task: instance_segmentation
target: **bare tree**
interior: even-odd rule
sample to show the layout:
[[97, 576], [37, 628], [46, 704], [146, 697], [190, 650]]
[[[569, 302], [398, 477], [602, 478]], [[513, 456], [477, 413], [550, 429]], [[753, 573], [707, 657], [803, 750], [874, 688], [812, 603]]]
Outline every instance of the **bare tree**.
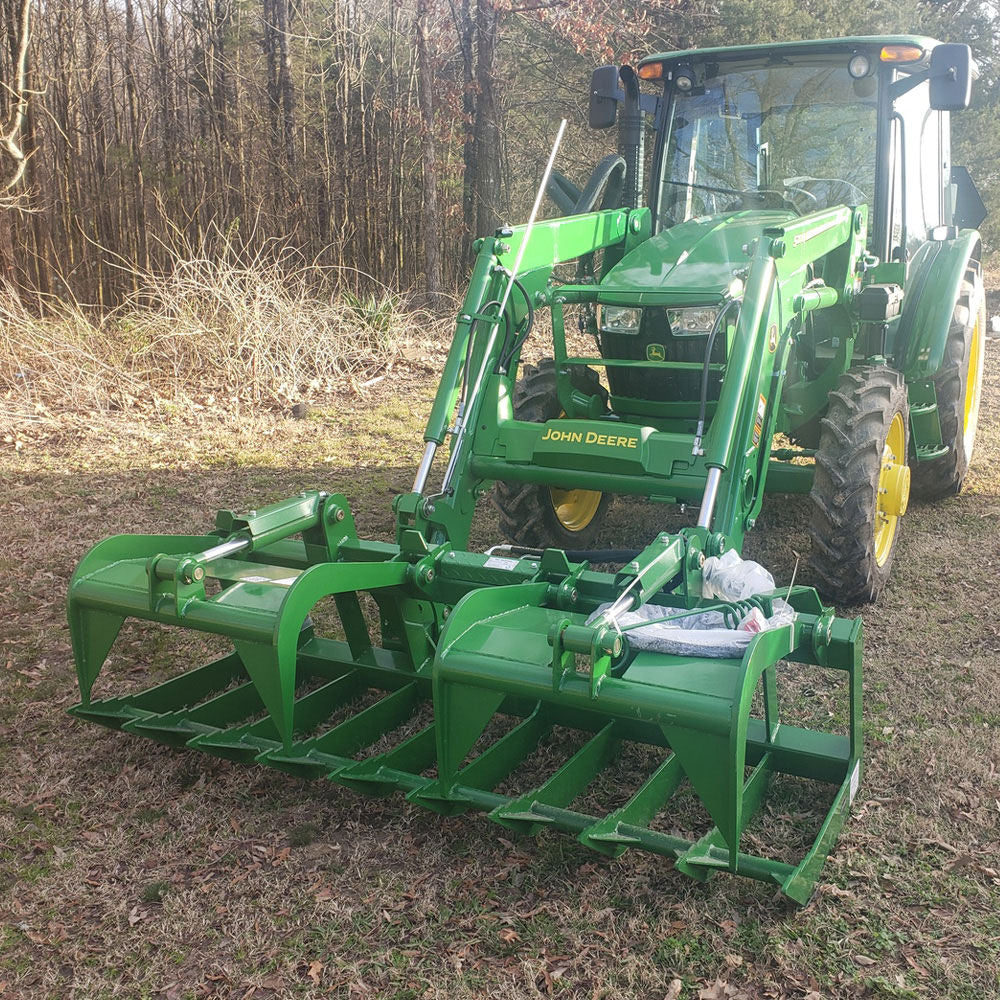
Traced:
[[[620, 19], [611, 0], [518, 0], [273, 0], [51, 0], [30, 10], [31, 0], [0, 0], [0, 205], [18, 205], [0, 212], [0, 276], [26, 295], [71, 294], [80, 301], [110, 307], [137, 289], [129, 264], [156, 272], [172, 267], [177, 254], [237, 254], [249, 259], [290, 259], [290, 247], [359, 290], [383, 283], [435, 295], [467, 270], [470, 239], [494, 231], [500, 216], [517, 218], [530, 195], [523, 170], [502, 170], [509, 147], [521, 164], [541, 159], [547, 150], [546, 121], [552, 109], [516, 95], [526, 72], [551, 90], [553, 79], [581, 94], [594, 56]], [[641, 6], [677, 0], [638, 0]]]
[[3, 81], [9, 108], [0, 138], [0, 198], [6, 201], [14, 197], [13, 192], [24, 176], [27, 162], [27, 157], [22, 147], [21, 136], [28, 110], [28, 89], [27, 84], [30, 29], [31, 0], [2, 0], [4, 18], [8, 25], [11, 74], [9, 82]]
[[425, 232], [424, 251], [426, 292], [431, 302], [436, 303], [442, 293], [442, 231], [438, 197], [438, 169], [435, 137], [434, 74], [428, 47], [428, 0], [417, 0], [416, 17], [416, 43], [418, 70], [418, 90], [423, 132], [422, 142], [423, 168], [422, 228]]

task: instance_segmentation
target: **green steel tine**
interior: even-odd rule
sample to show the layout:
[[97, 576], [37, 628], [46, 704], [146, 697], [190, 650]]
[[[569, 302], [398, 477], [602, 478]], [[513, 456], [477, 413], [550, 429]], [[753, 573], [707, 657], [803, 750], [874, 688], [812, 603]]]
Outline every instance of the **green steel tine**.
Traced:
[[529, 715], [472, 761], [458, 772], [457, 780], [460, 785], [488, 790], [492, 790], [521, 764], [535, 749], [540, 739], [551, 729], [551, 724], [540, 702]]
[[512, 829], [527, 832], [534, 832], [539, 826], [553, 822], [552, 818], [532, 811], [535, 803], [559, 807], [567, 806], [587, 787], [615, 755], [620, 745], [620, 739], [614, 736], [616, 724], [613, 720], [607, 724], [574, 754], [540, 787], [509, 803], [495, 808], [489, 815], [490, 819]]
[[351, 755], [374, 743], [384, 735], [407, 720], [421, 699], [418, 685], [411, 683], [395, 691], [321, 735], [294, 745], [290, 751], [280, 750], [266, 752], [257, 758], [260, 762], [275, 765], [296, 764], [305, 759], [323, 767], [321, 773], [329, 773], [352, 763]]
[[[738, 864], [738, 851], [728, 850], [720, 829], [716, 825], [676, 861], [677, 870], [696, 878], [705, 879], [712, 873], [712, 869], [725, 868], [735, 872]], [[750, 821], [760, 808], [766, 795], [772, 771], [770, 754], [765, 754], [744, 784], [742, 793], [743, 804], [738, 832], [740, 836]], [[725, 860], [720, 859], [724, 852]]]
[[70, 713], [78, 717], [118, 727], [124, 722], [146, 712], [126, 713], [129, 708], [159, 712], [175, 710], [198, 703], [208, 696], [225, 689], [235, 678], [247, 676], [242, 664], [235, 652], [134, 695], [91, 702], [88, 706], [78, 705], [70, 709]]
[[128, 731], [175, 743], [180, 735], [182, 744], [199, 732], [214, 732], [230, 723], [244, 719], [262, 710], [264, 706], [256, 686], [249, 681], [190, 709], [138, 718], [126, 723], [122, 728]]
[[793, 900], [804, 905], [811, 897], [817, 880], [849, 813], [861, 776], [861, 761], [857, 760], [842, 784], [832, 804], [812, 846], [803, 859], [781, 884], [783, 892]]
[[[197, 735], [190, 740], [187, 745], [235, 760], [252, 760], [263, 750], [280, 746], [282, 742], [270, 715], [262, 719], [233, 729]], [[308, 732], [312, 730], [344, 704], [358, 695], [358, 677], [347, 674], [330, 681], [296, 701], [294, 705], [294, 725], [297, 732]]]
[[346, 766], [331, 776], [332, 780], [368, 794], [400, 788], [408, 791], [426, 784], [429, 779], [421, 778], [420, 773], [436, 761], [436, 739], [435, 724], [431, 723], [389, 751]]
[[504, 797], [478, 794], [492, 789], [521, 764], [534, 750], [542, 736], [551, 728], [545, 708], [539, 701], [530, 714], [468, 764], [458, 770], [452, 782], [443, 783], [439, 774], [437, 780], [429, 782], [410, 793], [407, 797], [425, 808], [444, 814], [451, 814], [463, 811], [471, 805], [483, 808], [484, 798], [490, 802], [489, 808], [507, 801]]
[[622, 829], [624, 823], [634, 827], [646, 827], [675, 791], [683, 775], [677, 756], [671, 753], [657, 767], [644, 783], [625, 804], [580, 833], [577, 839], [583, 844], [603, 854], [615, 857], [619, 856], [630, 846], [641, 842], [635, 835]]
[[221, 691], [237, 678], [249, 679], [237, 654], [233, 652], [212, 662], [147, 690], [135, 696], [132, 700], [136, 706], [156, 710], [174, 710], [203, 701], [206, 696]]
[[409, 719], [422, 698], [416, 684], [409, 684], [382, 698], [375, 703], [316, 739], [313, 748], [325, 753], [349, 755], [375, 743], [383, 736]]

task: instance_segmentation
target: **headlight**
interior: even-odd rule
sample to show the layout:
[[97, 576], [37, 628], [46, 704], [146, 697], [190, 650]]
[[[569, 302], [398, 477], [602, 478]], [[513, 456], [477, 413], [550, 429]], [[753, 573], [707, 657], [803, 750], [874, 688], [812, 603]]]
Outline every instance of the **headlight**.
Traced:
[[608, 306], [602, 306], [599, 320], [600, 328], [603, 332], [612, 333], [634, 335], [638, 334], [641, 320], [641, 309], [632, 307]]
[[719, 313], [719, 309], [714, 307], [696, 307], [690, 308], [668, 310], [667, 316], [673, 336], [704, 336], [709, 334], [713, 328]]

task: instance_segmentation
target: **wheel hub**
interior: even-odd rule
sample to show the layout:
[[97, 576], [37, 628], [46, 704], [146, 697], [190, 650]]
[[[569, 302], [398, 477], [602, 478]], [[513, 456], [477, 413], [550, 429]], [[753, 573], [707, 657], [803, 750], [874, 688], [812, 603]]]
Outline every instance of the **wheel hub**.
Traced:
[[884, 565], [891, 551], [899, 518], [907, 512], [910, 487], [910, 470], [906, 462], [905, 445], [906, 441], [905, 426], [901, 413], [896, 413], [892, 419], [883, 449], [878, 484], [874, 533], [875, 559], [879, 566]]
[[582, 531], [589, 525], [596, 515], [602, 499], [602, 492], [581, 489], [563, 490], [552, 487], [550, 491], [553, 509], [561, 525], [568, 531]]

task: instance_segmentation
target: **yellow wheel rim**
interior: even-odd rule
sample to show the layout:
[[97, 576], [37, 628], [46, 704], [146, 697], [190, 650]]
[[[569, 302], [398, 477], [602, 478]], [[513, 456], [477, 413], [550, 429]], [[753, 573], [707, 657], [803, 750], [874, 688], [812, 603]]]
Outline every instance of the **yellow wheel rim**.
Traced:
[[600, 491], [592, 491], [581, 489], [563, 490], [550, 487], [550, 495], [554, 511], [559, 522], [566, 531], [577, 532], [582, 531], [592, 522], [598, 511], [603, 495]]
[[896, 413], [892, 419], [883, 449], [878, 485], [874, 534], [875, 562], [880, 566], [885, 564], [892, 549], [899, 518], [905, 514], [908, 504], [910, 481], [910, 471], [906, 461], [906, 442], [905, 425], [902, 413]]
[[[597, 514], [603, 496], [602, 492], [579, 489], [563, 490], [551, 486], [549, 490], [553, 509], [558, 521], [565, 530], [572, 532], [582, 532], [594, 519]], [[559, 418], [565, 417], [565, 411], [560, 409]]]
[[978, 420], [981, 396], [983, 363], [984, 359], [982, 329], [983, 308], [981, 306], [977, 313], [970, 341], [969, 355], [964, 406], [963, 441], [966, 460], [971, 458]]

